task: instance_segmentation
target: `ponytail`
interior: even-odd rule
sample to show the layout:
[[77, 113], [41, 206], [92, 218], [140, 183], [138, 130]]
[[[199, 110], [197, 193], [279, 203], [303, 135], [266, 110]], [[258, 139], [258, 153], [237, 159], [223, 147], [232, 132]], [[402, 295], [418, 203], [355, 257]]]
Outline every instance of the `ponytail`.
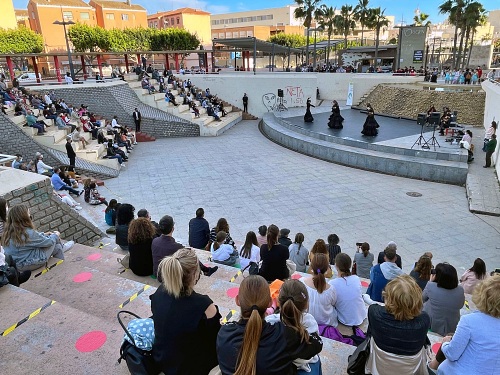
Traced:
[[243, 341], [238, 358], [236, 370], [234, 375], [256, 375], [256, 365], [257, 353], [262, 332], [262, 328], [263, 324], [261, 315], [257, 309], [253, 309], [246, 325]]
[[198, 259], [194, 250], [182, 248], [178, 250], [171, 256], [163, 258], [159, 265], [158, 271], [162, 278], [162, 284], [167, 293], [177, 298], [183, 295], [187, 296], [191, 295], [196, 279], [200, 273], [200, 268]]
[[286, 326], [291, 328], [295, 330], [299, 334], [301, 342], [309, 343], [309, 335], [307, 331], [304, 327], [302, 323], [302, 311], [299, 310], [295, 304], [293, 297], [289, 297], [281, 306], [280, 314], [281, 316], [281, 320]]
[[320, 294], [326, 290], [326, 280], [324, 275], [321, 271], [321, 269], [319, 273], [317, 273], [317, 270], [314, 270], [313, 281], [314, 286]]
[[313, 271], [313, 284], [316, 289], [320, 294], [326, 290], [327, 286], [326, 280], [324, 274], [328, 271], [329, 265], [329, 260], [327, 255], [321, 253], [317, 253], [313, 255], [311, 263], [311, 267]]
[[181, 295], [181, 292], [183, 288], [182, 282], [183, 276], [183, 272], [182, 267], [178, 259], [171, 257], [165, 257], [159, 264], [160, 273], [162, 278], [162, 283], [167, 293], [172, 295], [177, 298]]

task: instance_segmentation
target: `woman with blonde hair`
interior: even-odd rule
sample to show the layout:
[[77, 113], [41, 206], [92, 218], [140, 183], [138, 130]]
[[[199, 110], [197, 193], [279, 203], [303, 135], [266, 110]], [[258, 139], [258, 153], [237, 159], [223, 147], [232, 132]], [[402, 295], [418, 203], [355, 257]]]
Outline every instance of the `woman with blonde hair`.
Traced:
[[73, 246], [74, 242], [70, 241], [62, 245], [60, 237], [60, 233], [56, 231], [44, 233], [36, 231], [28, 207], [23, 204], [13, 206], [9, 209], [2, 237], [2, 243], [6, 255], [10, 255], [13, 259], [20, 270], [33, 270], [45, 265], [51, 256], [60, 259], [64, 259], [64, 252], [68, 250]]
[[155, 342], [153, 346], [153, 358], [165, 375], [206, 375], [217, 365], [216, 338], [220, 328], [220, 321], [221, 317], [218, 308], [208, 296], [199, 294], [193, 290], [200, 276], [199, 262], [195, 252], [191, 249], [179, 249], [171, 256], [165, 257], [159, 264], [158, 271], [161, 275], [162, 283], [155, 293], [150, 296], [152, 314], [155, 330]]
[[139, 276], [149, 276], [153, 274], [153, 266], [152, 251], [151, 247], [153, 239], [156, 237], [156, 229], [149, 218], [144, 217], [140, 217], [130, 222], [128, 232], [129, 254], [130, 255], [129, 262], [129, 267], [133, 273]]
[[313, 270], [313, 277], [303, 277], [299, 280], [304, 283], [307, 289], [309, 296], [309, 312], [316, 320], [319, 325], [327, 325], [335, 327], [338, 326], [337, 313], [334, 307], [336, 303], [337, 299], [335, 288], [330, 285], [326, 282], [325, 274], [329, 268], [329, 263], [327, 255], [319, 253], [312, 258], [312, 260], [310, 268]]
[[430, 364], [430, 368], [435, 370], [439, 363], [437, 374], [442, 375], [465, 375], [478, 373], [485, 374], [498, 374], [498, 356], [500, 352], [500, 275], [495, 275], [479, 283], [474, 290], [472, 299], [479, 311], [466, 315], [462, 315], [454, 335], [443, 337], [443, 343], [434, 360]]
[[[309, 253], [309, 264], [313, 263], [312, 262], [313, 257], [317, 254], [323, 254], [326, 256], [329, 263], [330, 265], [330, 260], [329, 255], [328, 248], [324, 240], [322, 239], [317, 239], [310, 252]], [[327, 279], [328, 278], [332, 277], [333, 273], [331, 268], [329, 265], [328, 269], [324, 275]], [[313, 274], [314, 269], [310, 265], [308, 272], [309, 274]]]
[[372, 374], [404, 374], [427, 375], [426, 356], [425, 347], [428, 341], [427, 332], [430, 327], [430, 318], [428, 314], [422, 311], [423, 304], [422, 297], [422, 291], [413, 278], [408, 275], [402, 275], [393, 279], [387, 284], [383, 293], [385, 305], [373, 304], [368, 308], [368, 330], [367, 335], [371, 337], [371, 352], [366, 364], [366, 372]]
[[[258, 374], [277, 375], [289, 375], [296, 374], [296, 367], [292, 362], [297, 359], [310, 359], [320, 352], [322, 348], [322, 343], [316, 333], [309, 334], [303, 329], [290, 325], [285, 325], [281, 322], [269, 323], [264, 320], [266, 309], [273, 306], [267, 281], [262, 276], [254, 275], [244, 279], [239, 288], [239, 293], [236, 297], [236, 304], [240, 307], [241, 319], [237, 322], [226, 324], [220, 329], [217, 340], [217, 352], [220, 369], [223, 375], [254, 375]], [[293, 306], [286, 306], [290, 307], [293, 311]]]

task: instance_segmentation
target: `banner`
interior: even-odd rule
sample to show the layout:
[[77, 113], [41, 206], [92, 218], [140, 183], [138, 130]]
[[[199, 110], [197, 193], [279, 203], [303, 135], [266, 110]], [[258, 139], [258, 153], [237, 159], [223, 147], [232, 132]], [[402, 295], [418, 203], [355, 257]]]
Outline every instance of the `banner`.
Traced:
[[352, 106], [353, 102], [353, 93], [354, 89], [353, 87], [353, 83], [349, 83], [347, 96], [346, 105], [348, 106]]

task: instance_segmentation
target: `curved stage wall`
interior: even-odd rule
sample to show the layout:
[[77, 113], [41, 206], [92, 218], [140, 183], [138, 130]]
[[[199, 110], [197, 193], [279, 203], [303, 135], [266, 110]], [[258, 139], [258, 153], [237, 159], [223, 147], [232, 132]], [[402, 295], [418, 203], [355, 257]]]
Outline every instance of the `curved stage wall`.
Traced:
[[468, 169], [467, 160], [467, 155], [460, 155], [438, 152], [404, 148], [374, 144], [313, 132], [295, 125], [285, 119], [276, 117], [273, 113], [268, 113], [263, 116], [260, 126], [261, 130], [268, 138], [277, 143], [292, 150], [328, 161], [343, 165], [371, 171], [403, 177], [457, 185], [465, 185]]

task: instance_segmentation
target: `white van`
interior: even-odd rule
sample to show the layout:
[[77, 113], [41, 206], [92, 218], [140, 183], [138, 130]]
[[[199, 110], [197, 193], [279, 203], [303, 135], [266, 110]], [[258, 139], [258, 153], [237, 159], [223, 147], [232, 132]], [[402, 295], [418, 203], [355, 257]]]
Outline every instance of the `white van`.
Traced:
[[[27, 72], [18, 76], [17, 78], [20, 83], [35, 83], [37, 82], [36, 75], [34, 72]], [[41, 76], [40, 72], [38, 75], [41, 82], [42, 79]]]

